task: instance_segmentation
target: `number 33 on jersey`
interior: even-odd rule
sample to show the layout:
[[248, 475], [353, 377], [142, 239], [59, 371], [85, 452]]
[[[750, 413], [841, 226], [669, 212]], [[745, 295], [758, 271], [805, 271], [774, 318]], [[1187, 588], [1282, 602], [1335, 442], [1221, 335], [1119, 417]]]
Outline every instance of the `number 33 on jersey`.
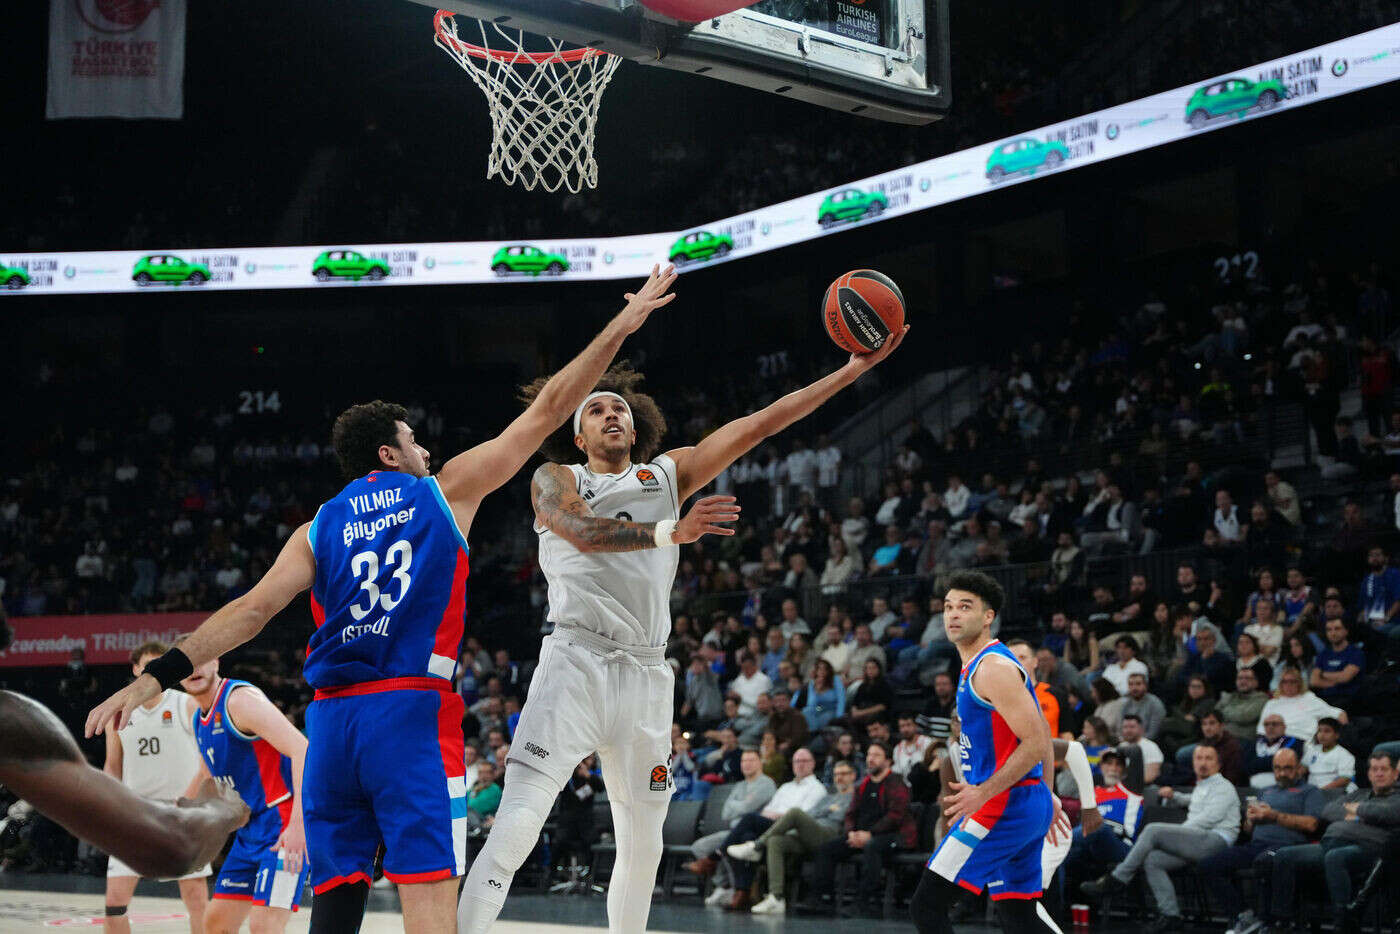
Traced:
[[399, 678], [431, 676], [452, 679], [465, 624], [468, 548], [435, 478], [420, 478], [399, 472], [376, 471], [353, 481], [320, 508], [308, 534], [318, 569], [310, 600], [317, 629], [308, 643], [305, 674], [309, 684], [319, 689]]

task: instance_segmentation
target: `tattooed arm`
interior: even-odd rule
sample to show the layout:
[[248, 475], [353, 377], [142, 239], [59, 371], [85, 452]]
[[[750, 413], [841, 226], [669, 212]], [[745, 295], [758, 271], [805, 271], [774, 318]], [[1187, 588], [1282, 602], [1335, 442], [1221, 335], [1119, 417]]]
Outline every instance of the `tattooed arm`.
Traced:
[[[576, 479], [568, 467], [555, 463], [546, 463], [537, 470], [532, 479], [531, 496], [537, 524], [554, 532], [583, 552], [620, 552], [655, 548], [656, 523], [642, 523], [596, 516], [578, 493]], [[678, 521], [671, 535], [671, 543], [678, 545], [695, 541], [704, 534], [733, 535], [735, 531], [720, 524], [736, 521], [740, 508], [730, 496], [712, 496], [698, 501], [684, 517]]]

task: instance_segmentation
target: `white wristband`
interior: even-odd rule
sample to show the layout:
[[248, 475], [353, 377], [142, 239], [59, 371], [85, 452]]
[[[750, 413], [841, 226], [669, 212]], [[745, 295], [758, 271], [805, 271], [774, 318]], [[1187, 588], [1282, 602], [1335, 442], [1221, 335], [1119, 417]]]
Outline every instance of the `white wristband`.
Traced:
[[656, 547], [660, 548], [669, 547], [674, 547], [672, 536], [677, 524], [677, 520], [661, 520], [656, 523], [654, 540]]

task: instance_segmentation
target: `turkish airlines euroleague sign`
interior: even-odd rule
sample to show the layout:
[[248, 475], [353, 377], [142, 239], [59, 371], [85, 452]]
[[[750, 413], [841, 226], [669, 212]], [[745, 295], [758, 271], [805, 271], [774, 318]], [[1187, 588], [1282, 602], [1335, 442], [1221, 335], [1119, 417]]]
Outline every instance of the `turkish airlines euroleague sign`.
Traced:
[[180, 635], [193, 631], [208, 615], [201, 613], [167, 613], [163, 614], [131, 614], [13, 617], [8, 621], [14, 632], [14, 640], [8, 649], [0, 654], [0, 667], [64, 666], [68, 663], [73, 649], [83, 649], [87, 665], [126, 664], [131, 651], [145, 642], [155, 640], [169, 643]]

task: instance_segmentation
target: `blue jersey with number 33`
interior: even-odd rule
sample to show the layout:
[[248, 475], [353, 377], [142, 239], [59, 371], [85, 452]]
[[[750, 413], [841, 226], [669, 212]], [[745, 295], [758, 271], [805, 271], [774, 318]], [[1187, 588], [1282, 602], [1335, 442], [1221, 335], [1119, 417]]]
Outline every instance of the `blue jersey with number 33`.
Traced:
[[389, 471], [376, 471], [349, 483], [338, 495], [321, 506], [308, 532], [317, 568], [311, 604], [317, 629], [308, 643], [304, 673], [308, 682], [318, 690], [392, 679], [430, 676], [452, 680], [465, 626], [468, 547], [436, 479]]

